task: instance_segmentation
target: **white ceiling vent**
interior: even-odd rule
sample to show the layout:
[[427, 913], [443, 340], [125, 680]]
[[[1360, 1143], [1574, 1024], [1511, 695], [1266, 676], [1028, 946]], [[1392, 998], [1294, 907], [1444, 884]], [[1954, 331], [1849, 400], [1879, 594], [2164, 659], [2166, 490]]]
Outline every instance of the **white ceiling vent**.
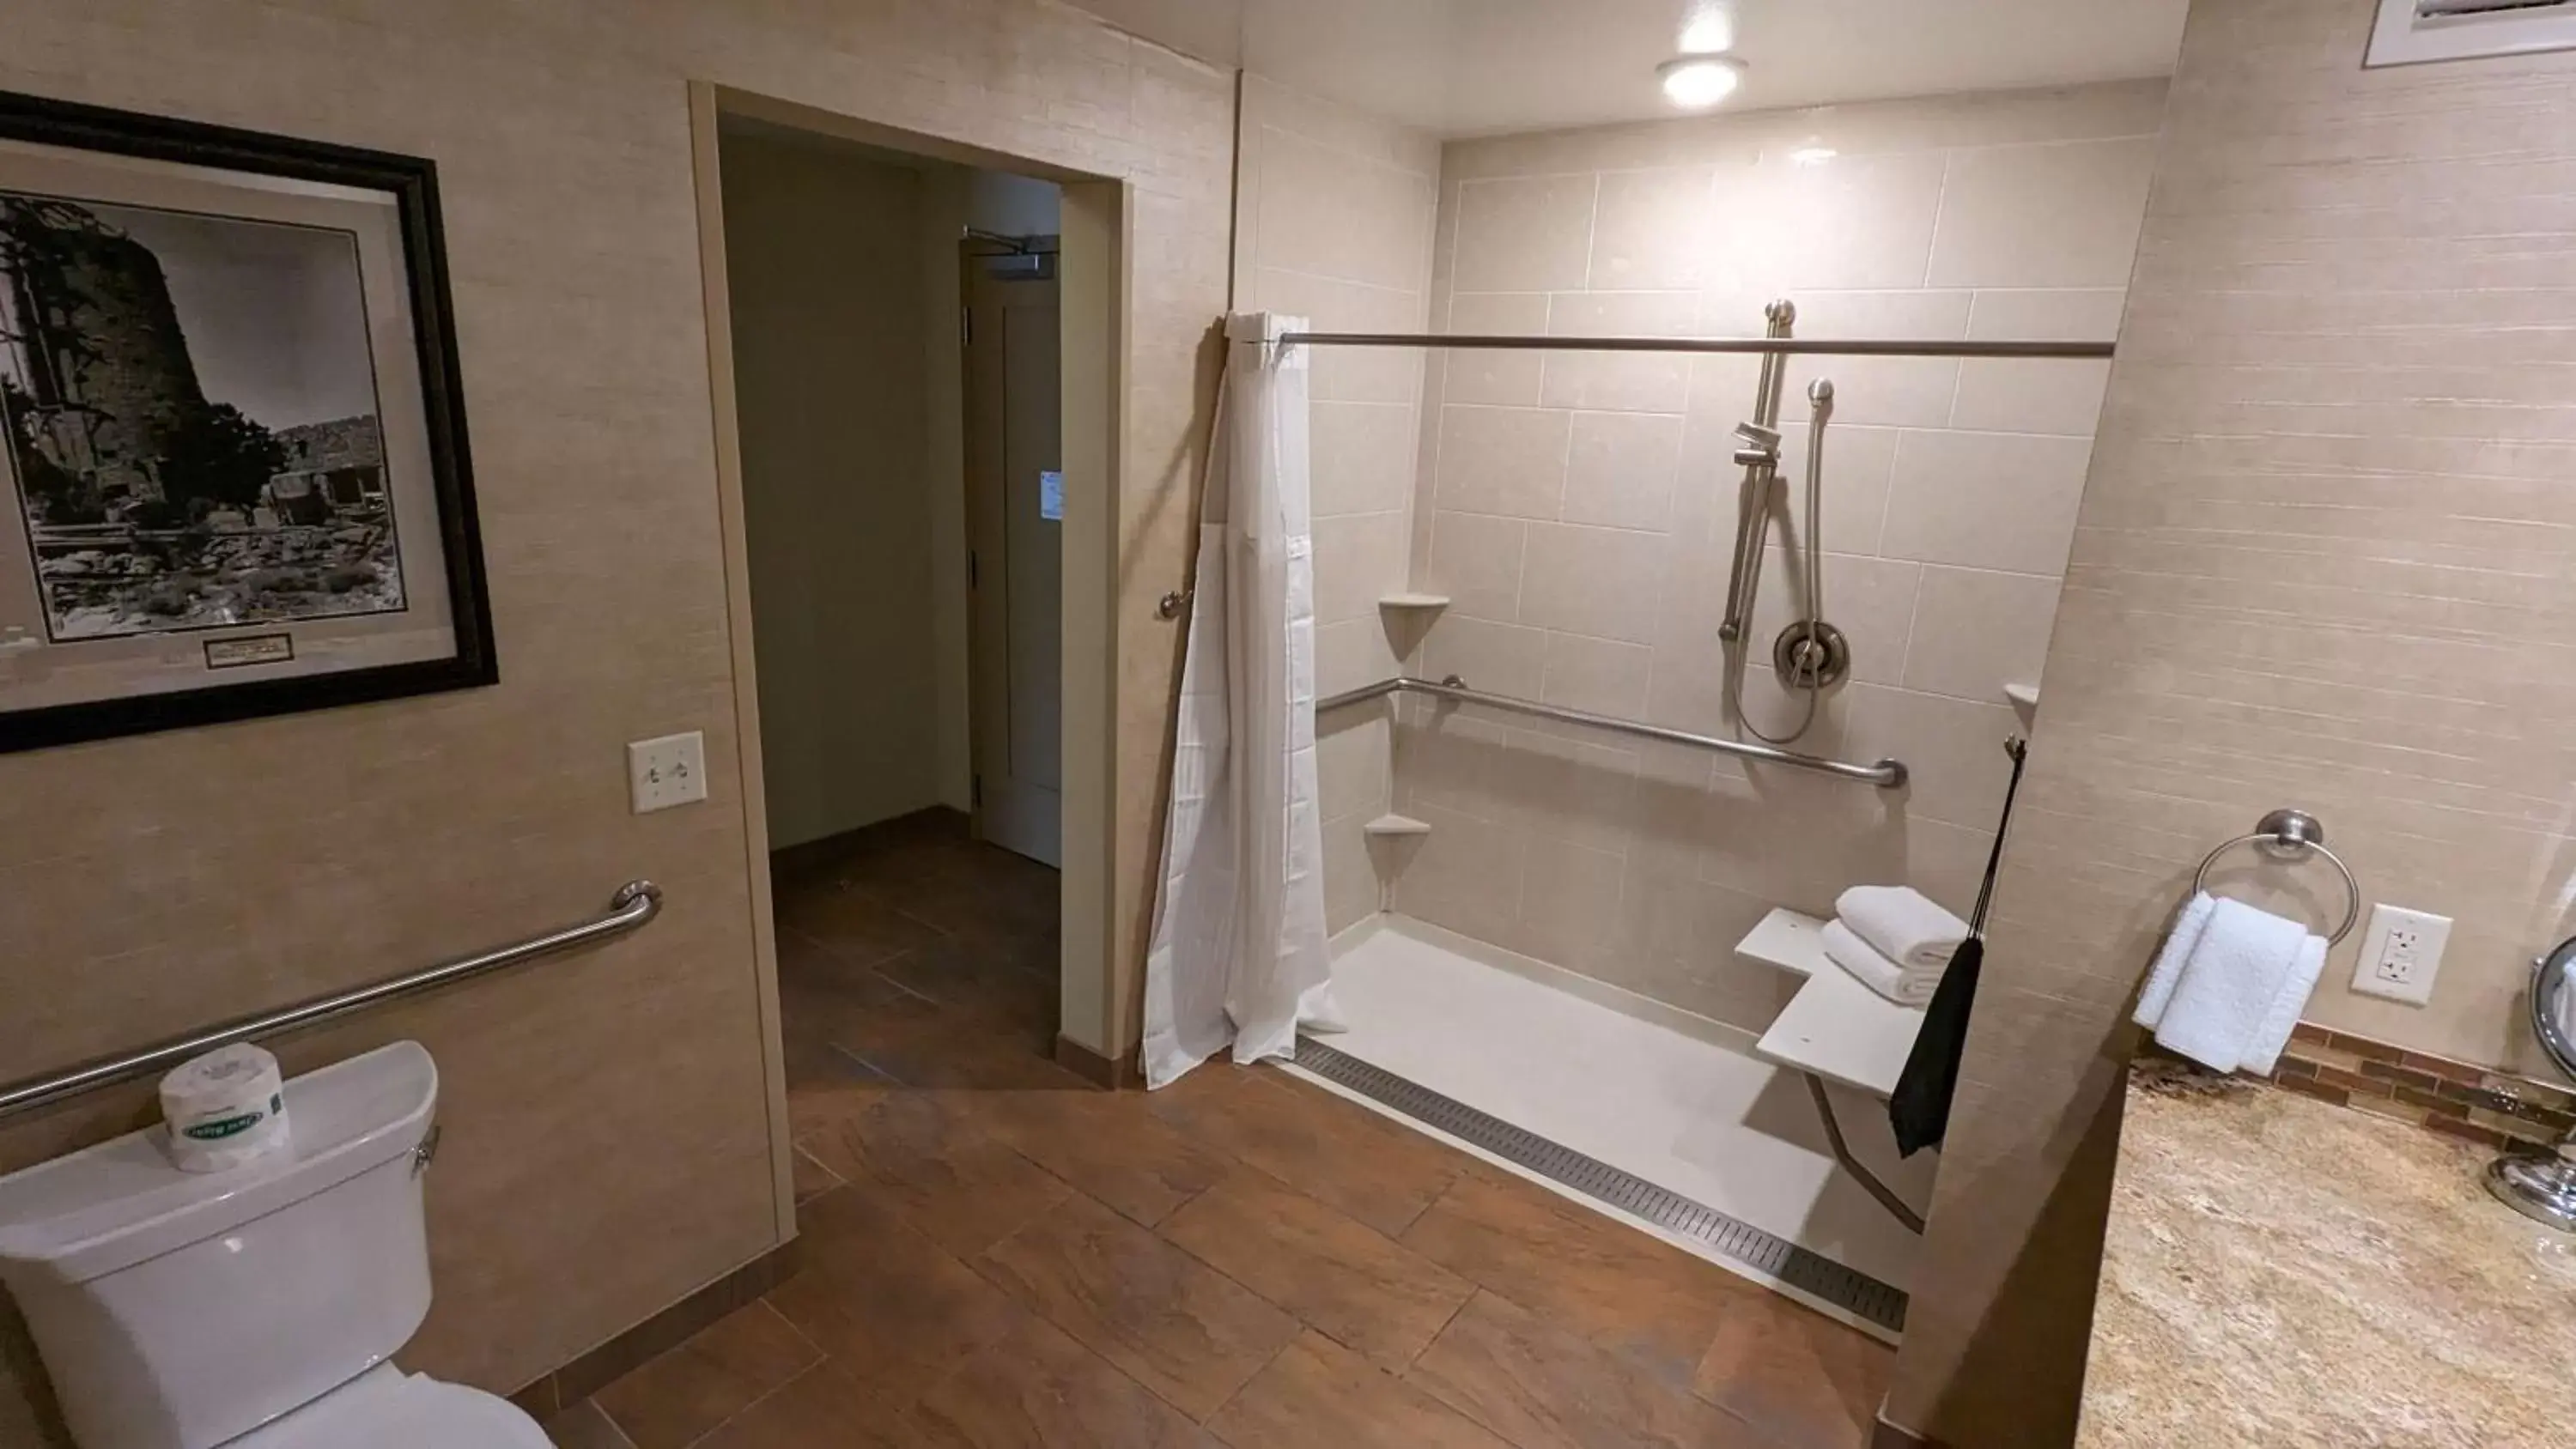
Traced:
[[2576, 0], [2382, 0], [2365, 63], [2373, 67], [2576, 48]]

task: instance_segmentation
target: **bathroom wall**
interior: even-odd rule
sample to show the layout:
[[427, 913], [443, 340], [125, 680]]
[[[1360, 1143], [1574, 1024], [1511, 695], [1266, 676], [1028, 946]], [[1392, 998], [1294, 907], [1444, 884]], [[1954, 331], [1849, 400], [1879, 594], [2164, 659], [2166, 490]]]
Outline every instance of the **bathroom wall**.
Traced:
[[[1783, 497], [1800, 496], [1809, 381], [1836, 383], [1822, 510], [1826, 615], [1849, 635], [1855, 665], [1796, 749], [1864, 761], [1896, 756], [1914, 772], [1904, 794], [1480, 711], [1413, 709], [1397, 741], [1397, 805], [1434, 828], [1398, 867], [1396, 909], [1749, 1030], [1766, 1026], [1787, 982], [1733, 960], [1733, 942], [1775, 905], [1824, 914], [1845, 885], [1908, 880], [1964, 913], [1976, 891], [2008, 773], [2002, 742], [2020, 726], [2003, 686], [2038, 681], [2108, 365], [2094, 362], [1825, 359], [1790, 367]], [[1445, 149], [1433, 319], [1453, 333], [1759, 335], [1768, 299], [1793, 300], [1799, 336], [2110, 340], [2135, 252], [2164, 86], [2150, 82], [1697, 119], [1452, 143]], [[1732, 428], [1753, 410], [1756, 358], [1457, 351], [1435, 361], [1416, 505], [1414, 584], [1453, 600], [1421, 643], [1416, 672], [1496, 692], [1711, 734], [1736, 735], [1717, 635], [1738, 519]], [[1798, 716], [1766, 666], [1805, 571], [1773, 529], [1743, 706], [1774, 735]], [[1803, 546], [1803, 501], [1788, 508]]]
[[[0, 87], [429, 156], [438, 162], [502, 682], [492, 689], [0, 758], [0, 1076], [14, 1078], [535, 932], [601, 909], [619, 881], [648, 874], [669, 890], [664, 917], [625, 942], [475, 983], [289, 1043], [299, 1066], [407, 1035], [427, 1043], [442, 1067], [445, 1146], [429, 1184], [438, 1301], [408, 1365], [506, 1390], [612, 1335], [778, 1242], [724, 591], [686, 83], [698, 77], [1128, 181], [1132, 247], [1125, 339], [1120, 535], [1115, 960], [1132, 969], [1160, 810], [1176, 637], [1151, 604], [1186, 565], [1196, 464], [1214, 383], [1211, 325], [1226, 303], [1233, 127], [1232, 78], [1038, 0], [562, 4], [428, 7], [382, 0], [101, 0], [87, 5], [6, 4]], [[685, 728], [706, 731], [710, 803], [638, 818], [628, 812], [622, 743]], [[129, 1087], [16, 1124], [0, 1140], [6, 1168], [135, 1124], [148, 1092]], [[0, 1446], [43, 1444], [25, 1346], [0, 1340]]]
[[934, 497], [930, 473], [928, 319], [916, 300], [922, 272], [924, 182], [918, 172], [785, 132], [734, 128], [723, 140], [727, 248], [770, 843], [773, 850], [839, 833], [939, 803], [942, 716], [934, 632], [921, 605], [934, 597]]
[[[1242, 79], [1235, 271], [1236, 307], [1304, 315], [1320, 330], [1415, 332], [1426, 331], [1440, 144], [1428, 136], [1245, 74]], [[1379, 598], [1406, 589], [1423, 363], [1420, 350], [1325, 348], [1312, 351], [1311, 453], [1319, 692], [1328, 695], [1395, 674], [1413, 621], [1381, 613]], [[1388, 810], [1392, 751], [1386, 707], [1337, 710], [1318, 719], [1328, 923], [1337, 932], [1379, 909], [1382, 890], [1362, 825]]]
[[[2428, 1051], [2537, 1070], [2517, 999], [2534, 954], [2569, 934], [2576, 773], [2563, 723], [2576, 701], [2574, 413], [2565, 407], [2567, 279], [2576, 269], [2563, 177], [2575, 161], [2576, 54], [2363, 70], [2372, 6], [2354, 0], [2200, 0], [2191, 11], [2140, 258], [2051, 652], [2026, 802], [2008, 851], [1993, 938], [1889, 1416], [1966, 1448], [2060, 1442], [2077, 1400], [2135, 983], [2203, 853], [2282, 803], [2314, 810], [2372, 899], [2456, 917], [2432, 1006], [2411, 1009], [2348, 994], [2359, 934], [2331, 957], [2309, 1019]], [[2252, 875], [2299, 883], [2293, 904], [2328, 920], [2344, 903], [2330, 871], [2257, 866]]]

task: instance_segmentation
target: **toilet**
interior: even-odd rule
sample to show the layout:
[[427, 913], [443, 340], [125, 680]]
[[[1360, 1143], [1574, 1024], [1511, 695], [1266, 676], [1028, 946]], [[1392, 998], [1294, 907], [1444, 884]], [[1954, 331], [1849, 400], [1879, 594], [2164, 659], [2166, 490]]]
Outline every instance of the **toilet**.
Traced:
[[0, 1178], [0, 1275], [26, 1318], [74, 1441], [88, 1449], [549, 1449], [536, 1421], [498, 1396], [400, 1371], [390, 1359], [417, 1331], [432, 1301], [421, 1178], [430, 1163], [438, 1072], [424, 1047], [404, 1041], [287, 1081], [284, 1088], [293, 1146], [269, 1159], [220, 1173], [186, 1174], [169, 1164], [161, 1125]]

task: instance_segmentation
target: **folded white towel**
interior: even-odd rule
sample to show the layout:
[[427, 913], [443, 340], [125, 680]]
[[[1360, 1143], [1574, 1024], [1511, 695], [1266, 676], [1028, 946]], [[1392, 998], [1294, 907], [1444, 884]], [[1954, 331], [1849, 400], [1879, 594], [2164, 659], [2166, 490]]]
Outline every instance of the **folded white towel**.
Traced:
[[[2234, 1071], [2260, 1056], [2259, 1044], [2301, 965], [2310, 936], [2304, 926], [2235, 901], [2220, 900], [2205, 915], [2187, 907], [2175, 934], [2198, 918], [2201, 928], [2190, 943], [2169, 939], [2166, 952], [2182, 951], [2172, 982], [2152, 1000], [2143, 994], [2134, 1020], [2154, 1030], [2160, 1045], [2219, 1071]], [[2315, 979], [2312, 974], [2296, 991], [2289, 1018], [2294, 1019]]]
[[1947, 965], [1971, 931], [1967, 923], [1911, 887], [1858, 886], [1845, 890], [1835, 903], [1838, 916], [1861, 939], [1887, 959], [1909, 969], [1938, 971]]
[[2323, 937], [2309, 933], [2302, 942], [2282, 988], [2248, 1046], [2240, 1069], [2265, 1076], [2272, 1072], [2320, 976], [2329, 945]]
[[2165, 1012], [2181, 975], [2184, 964], [2196, 949], [2218, 902], [2206, 892], [2198, 892], [2188, 901], [2173, 921], [2144, 985], [2133, 1018], [2139, 1025], [2152, 1029]]
[[1848, 974], [1882, 996], [1901, 1005], [1918, 1008], [1928, 1004], [1938, 986], [1944, 968], [1910, 971], [1883, 956], [1840, 920], [1828, 922], [1821, 933], [1821, 946], [1829, 959]]

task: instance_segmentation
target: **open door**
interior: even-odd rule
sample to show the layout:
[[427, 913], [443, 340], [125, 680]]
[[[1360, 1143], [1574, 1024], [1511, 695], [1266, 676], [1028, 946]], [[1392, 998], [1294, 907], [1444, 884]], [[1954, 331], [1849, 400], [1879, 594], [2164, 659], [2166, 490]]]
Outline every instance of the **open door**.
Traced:
[[963, 243], [966, 480], [969, 507], [974, 827], [978, 837], [1049, 865], [1061, 865], [1062, 465], [1060, 455], [1060, 333], [1054, 238], [1007, 244], [975, 239]]

